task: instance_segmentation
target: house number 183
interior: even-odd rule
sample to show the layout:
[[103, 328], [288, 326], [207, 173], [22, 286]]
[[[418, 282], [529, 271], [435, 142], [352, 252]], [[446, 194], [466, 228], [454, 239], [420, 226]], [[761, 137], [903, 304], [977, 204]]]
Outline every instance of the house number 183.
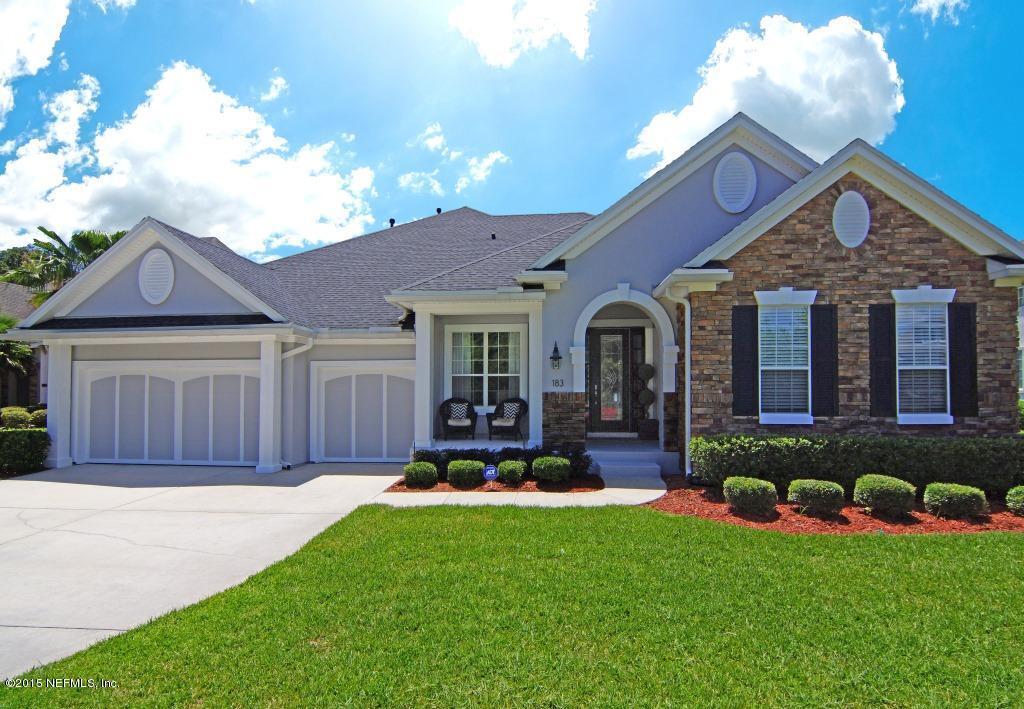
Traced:
[[556, 378], [552, 380], [552, 385], [553, 387], [557, 387], [559, 388], [564, 387], [564, 379]]

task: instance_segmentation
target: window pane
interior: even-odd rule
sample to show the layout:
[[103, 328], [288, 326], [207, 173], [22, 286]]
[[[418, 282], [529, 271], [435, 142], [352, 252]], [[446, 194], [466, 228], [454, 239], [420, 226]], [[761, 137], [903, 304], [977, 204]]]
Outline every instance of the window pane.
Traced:
[[947, 306], [943, 304], [923, 304], [921, 305], [897, 306], [897, 337], [898, 367], [945, 367], [947, 363], [947, 333], [946, 320]]
[[807, 367], [809, 362], [809, 312], [807, 307], [760, 307], [759, 311], [760, 331], [760, 362], [762, 367]]
[[899, 405], [900, 413], [908, 414], [919, 413], [947, 413], [946, 390], [946, 369], [934, 370], [904, 370], [899, 371]]
[[483, 333], [457, 332], [452, 334], [452, 375], [467, 374], [483, 374]]
[[506, 398], [520, 397], [520, 382], [518, 376], [488, 376], [488, 406], [495, 406]]
[[472, 402], [474, 406], [483, 406], [483, 376], [452, 376], [452, 396], [457, 397], [464, 398]]
[[608, 335], [602, 334], [600, 338], [600, 420], [606, 422], [615, 422], [622, 421], [624, 417], [624, 363], [623, 338], [621, 334]]
[[761, 413], [808, 413], [809, 409], [808, 392], [808, 370], [761, 370]]
[[491, 332], [488, 337], [488, 374], [520, 374], [520, 355], [519, 344], [520, 334], [516, 332]]

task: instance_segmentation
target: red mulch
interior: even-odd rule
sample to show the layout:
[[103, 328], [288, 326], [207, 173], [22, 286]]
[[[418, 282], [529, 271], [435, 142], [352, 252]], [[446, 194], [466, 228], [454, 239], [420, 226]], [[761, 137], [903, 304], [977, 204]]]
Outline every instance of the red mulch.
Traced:
[[875, 533], [903, 534], [918, 533], [965, 533], [989, 531], [1024, 531], [1024, 518], [1007, 512], [1002, 504], [990, 502], [991, 514], [975, 520], [951, 520], [938, 518], [925, 512], [920, 503], [912, 514], [902, 520], [873, 517], [857, 506], [847, 505], [836, 518], [820, 518], [799, 513], [793, 505], [781, 502], [774, 513], [766, 517], [733, 513], [724, 499], [720, 490], [688, 485], [682, 476], [665, 477], [669, 492], [647, 506], [669, 513], [701, 517], [753, 528], [778, 531], [793, 534], [842, 534]]
[[519, 485], [508, 485], [499, 481], [486, 481], [482, 484], [471, 488], [456, 487], [445, 481], [439, 481], [435, 486], [428, 488], [406, 486], [404, 479], [397, 482], [387, 489], [388, 492], [464, 492], [468, 491], [477, 492], [589, 492], [604, 489], [604, 481], [600, 476], [588, 474], [580, 477], [575, 477], [563, 483], [554, 483], [528, 478]]

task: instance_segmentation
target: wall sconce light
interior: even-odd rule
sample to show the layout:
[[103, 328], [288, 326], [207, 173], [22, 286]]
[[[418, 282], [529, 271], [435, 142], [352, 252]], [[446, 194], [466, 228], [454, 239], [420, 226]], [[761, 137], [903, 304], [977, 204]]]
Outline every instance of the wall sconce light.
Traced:
[[552, 369], [556, 370], [559, 369], [562, 358], [558, 348], [557, 341], [555, 344], [550, 358]]

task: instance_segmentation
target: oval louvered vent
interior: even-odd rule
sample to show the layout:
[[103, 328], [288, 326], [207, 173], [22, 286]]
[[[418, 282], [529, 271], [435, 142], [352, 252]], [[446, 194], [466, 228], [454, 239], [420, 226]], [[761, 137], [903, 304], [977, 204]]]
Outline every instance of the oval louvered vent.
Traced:
[[719, 205], [726, 211], [732, 213], [738, 213], [747, 209], [753, 200], [756, 188], [756, 173], [752, 162], [747, 156], [739, 152], [730, 152], [721, 158], [715, 170], [713, 179], [714, 195]]
[[858, 246], [864, 241], [868, 233], [870, 225], [870, 212], [867, 202], [860, 193], [853, 191], [847, 191], [840, 195], [834, 207], [833, 218], [833, 227], [837, 238], [845, 246], [851, 248]]
[[171, 293], [174, 281], [174, 270], [172, 260], [166, 251], [159, 249], [154, 249], [145, 255], [139, 267], [139, 286], [141, 294], [148, 303], [156, 305], [165, 301]]

